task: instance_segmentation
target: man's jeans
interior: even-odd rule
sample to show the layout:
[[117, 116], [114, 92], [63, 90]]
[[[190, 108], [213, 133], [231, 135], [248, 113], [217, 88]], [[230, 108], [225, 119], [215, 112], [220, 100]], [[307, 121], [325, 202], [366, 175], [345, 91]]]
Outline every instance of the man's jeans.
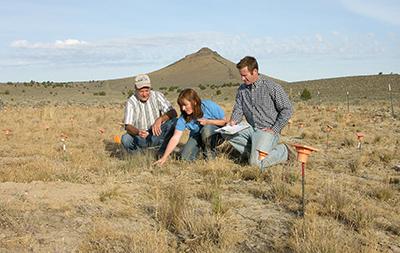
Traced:
[[[279, 163], [287, 161], [288, 156], [288, 152], [287, 147], [283, 144], [278, 144], [280, 138], [279, 134], [275, 134], [251, 127], [249, 127], [233, 135], [223, 134], [223, 136], [235, 149], [239, 151], [242, 155], [249, 156], [249, 161], [250, 165], [254, 165], [259, 167], [263, 171], [268, 167], [273, 165]], [[258, 150], [265, 151], [268, 153], [267, 157], [262, 160], [258, 159]]]
[[124, 134], [121, 139], [121, 142], [125, 149], [130, 153], [135, 153], [150, 148], [158, 149], [157, 155], [162, 155], [164, 152], [168, 143], [174, 132], [177, 119], [176, 118], [168, 120], [161, 125], [161, 135], [157, 136], [153, 135], [152, 131], [153, 130], [149, 129], [149, 134], [146, 139], [139, 136], [133, 136], [128, 133]]
[[204, 125], [201, 130], [199, 134], [189, 137], [187, 143], [185, 144], [181, 153], [181, 160], [191, 161], [196, 159], [200, 150], [202, 151], [204, 158], [210, 160], [216, 158], [216, 147], [219, 142], [223, 140], [220, 134], [214, 131], [220, 127], [213, 125]]

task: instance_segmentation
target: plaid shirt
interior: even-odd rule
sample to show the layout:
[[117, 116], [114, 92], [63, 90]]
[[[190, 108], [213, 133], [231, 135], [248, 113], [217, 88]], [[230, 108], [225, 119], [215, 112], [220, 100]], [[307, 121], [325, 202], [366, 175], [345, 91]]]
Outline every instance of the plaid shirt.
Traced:
[[243, 84], [239, 86], [234, 107], [233, 108], [231, 119], [238, 123], [242, 120], [243, 115], [244, 115], [248, 123], [252, 126], [259, 129], [270, 128], [276, 133], [280, 133], [283, 127], [286, 125], [292, 114], [292, 106], [287, 95], [281, 86], [273, 81], [262, 75], [260, 75], [256, 82], [250, 85]]

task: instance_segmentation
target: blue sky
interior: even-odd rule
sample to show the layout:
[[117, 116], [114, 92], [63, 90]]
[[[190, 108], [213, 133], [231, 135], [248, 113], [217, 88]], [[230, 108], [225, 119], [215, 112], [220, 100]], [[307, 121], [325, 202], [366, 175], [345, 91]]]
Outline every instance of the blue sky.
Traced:
[[3, 1], [0, 10], [0, 82], [15, 81], [66, 81], [114, 79], [157, 70], [205, 46], [210, 48], [231, 61], [236, 62], [246, 55], [253, 55], [259, 60], [260, 72], [286, 81], [297, 81], [342, 76], [400, 72], [400, 0], [310, 0], [298, 1], [282, 0], [278, 1], [204, 0], [191, 1], [175, 0], [166, 1], [72, 0], [9, 0]]

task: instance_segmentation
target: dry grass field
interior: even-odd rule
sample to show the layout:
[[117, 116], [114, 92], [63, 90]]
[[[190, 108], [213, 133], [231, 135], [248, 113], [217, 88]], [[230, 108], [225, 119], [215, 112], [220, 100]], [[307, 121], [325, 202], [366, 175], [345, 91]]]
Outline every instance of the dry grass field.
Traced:
[[[295, 102], [295, 111], [292, 124], [284, 129], [282, 139], [287, 142], [312, 145], [320, 150], [310, 156], [306, 169], [306, 213], [304, 218], [298, 215], [301, 209], [301, 180], [299, 163], [276, 165], [260, 175], [258, 168], [247, 166], [237, 160], [227, 144], [221, 145], [219, 155], [216, 161], [187, 163], [172, 159], [163, 167], [152, 166], [154, 159], [151, 153], [128, 157], [113, 140], [113, 136], [122, 134], [119, 124], [123, 116], [123, 99], [117, 104], [94, 105], [62, 104], [57, 106], [45, 104], [6, 105], [0, 112], [0, 252], [7, 252], [272, 252], [400, 252], [400, 121], [391, 117], [389, 102], [381, 100], [361, 100], [352, 105], [348, 114], [346, 102]], [[228, 100], [222, 96], [219, 101], [229, 115], [233, 99], [230, 94]], [[365, 133], [361, 150], [357, 149], [356, 131]], [[327, 124], [334, 127], [328, 136], [326, 131]]]

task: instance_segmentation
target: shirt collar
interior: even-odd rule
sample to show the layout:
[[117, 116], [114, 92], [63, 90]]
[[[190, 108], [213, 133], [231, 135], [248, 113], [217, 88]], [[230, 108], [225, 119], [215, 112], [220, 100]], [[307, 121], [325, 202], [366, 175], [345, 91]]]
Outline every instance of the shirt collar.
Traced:
[[253, 83], [249, 85], [246, 85], [246, 88], [251, 89], [254, 87], [255, 88], [257, 88], [261, 82], [261, 80], [260, 75], [257, 80]]

